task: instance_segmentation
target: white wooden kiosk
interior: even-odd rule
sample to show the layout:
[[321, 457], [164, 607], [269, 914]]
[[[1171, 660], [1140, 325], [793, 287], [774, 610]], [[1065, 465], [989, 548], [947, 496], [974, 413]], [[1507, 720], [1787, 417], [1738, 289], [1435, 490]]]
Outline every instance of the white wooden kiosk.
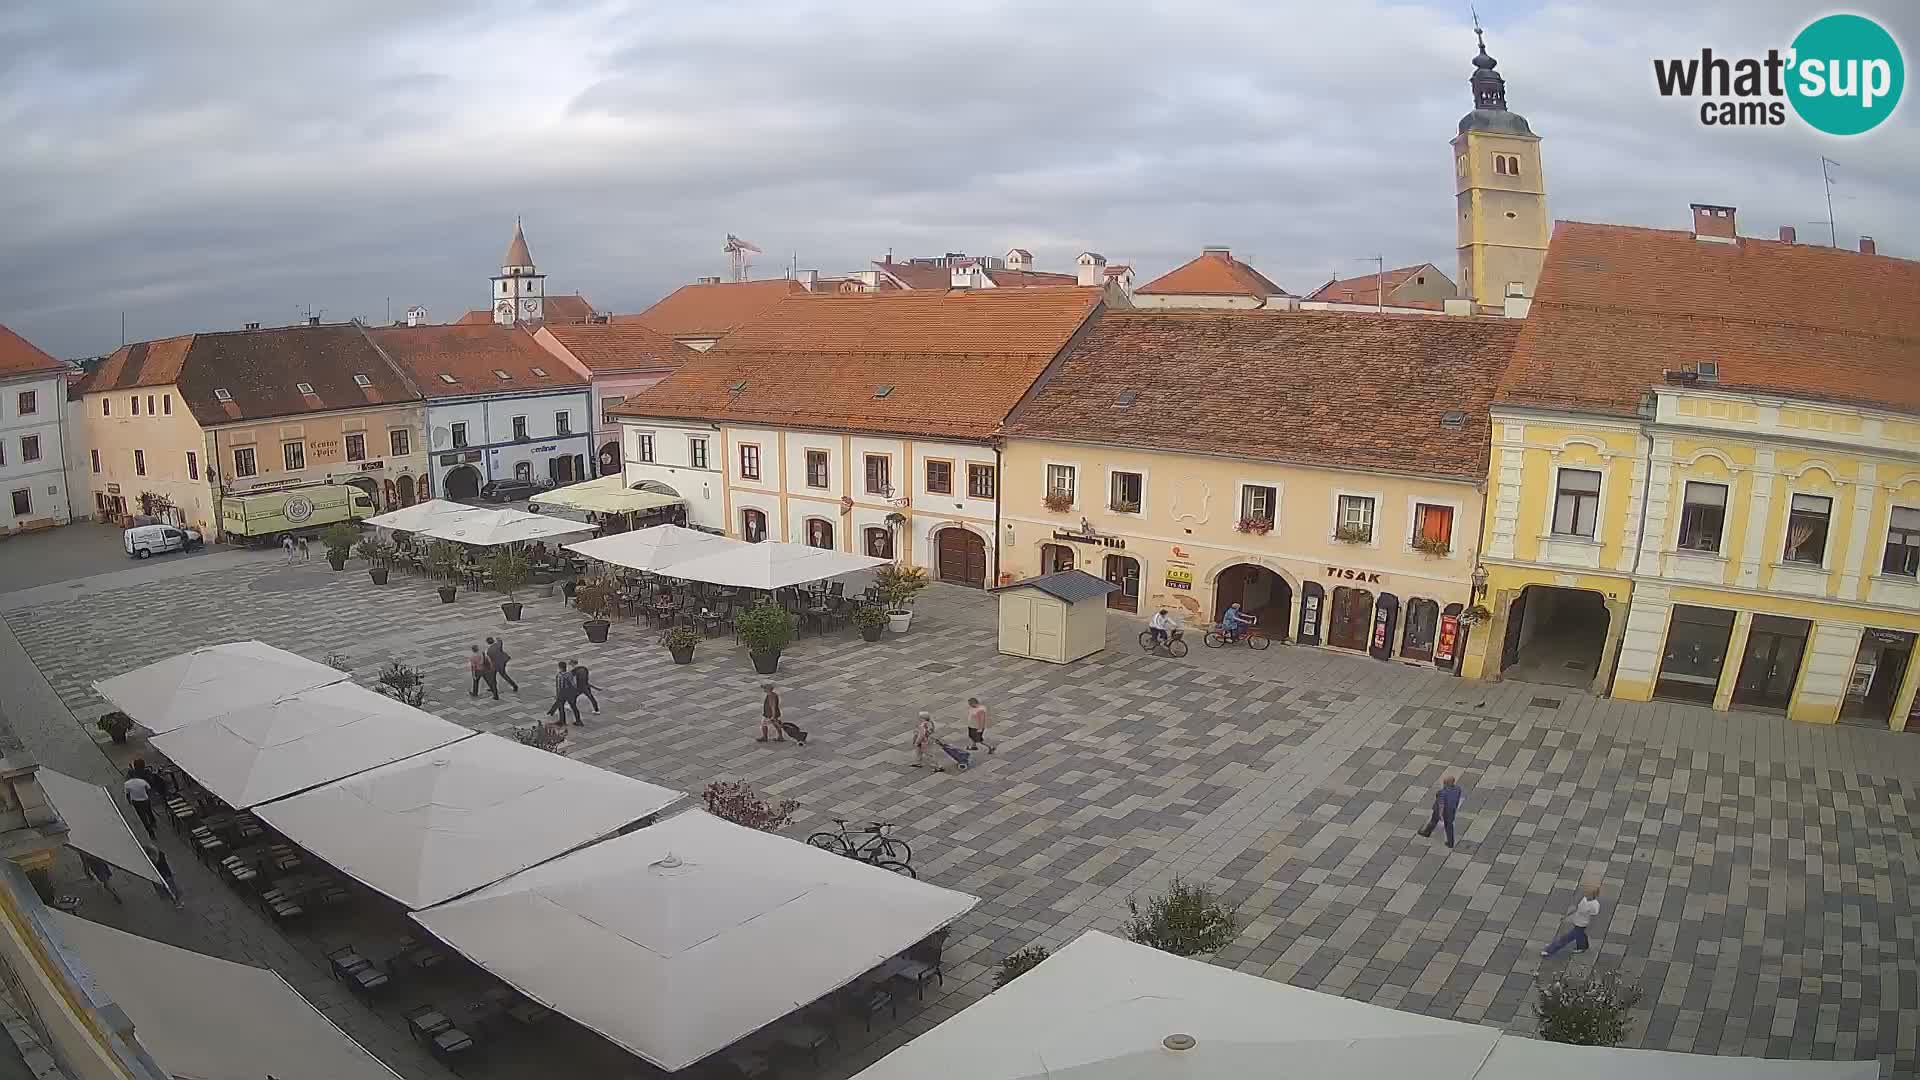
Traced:
[[999, 651], [1003, 654], [1065, 664], [1102, 650], [1106, 640], [1106, 596], [1118, 586], [1077, 568], [1033, 577], [992, 590], [999, 594]]

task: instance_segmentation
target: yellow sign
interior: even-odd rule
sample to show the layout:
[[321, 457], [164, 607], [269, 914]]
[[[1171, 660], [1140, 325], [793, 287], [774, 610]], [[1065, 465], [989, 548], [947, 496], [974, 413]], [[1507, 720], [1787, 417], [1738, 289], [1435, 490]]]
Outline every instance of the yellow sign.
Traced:
[[1165, 578], [1165, 583], [1168, 588], [1187, 590], [1191, 590], [1193, 586], [1193, 574], [1190, 569], [1167, 568]]

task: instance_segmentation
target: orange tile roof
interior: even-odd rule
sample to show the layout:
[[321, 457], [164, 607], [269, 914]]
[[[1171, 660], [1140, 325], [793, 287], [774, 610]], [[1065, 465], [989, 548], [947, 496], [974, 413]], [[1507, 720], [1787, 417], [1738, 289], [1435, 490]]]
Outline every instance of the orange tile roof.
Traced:
[[179, 379], [183, 365], [195, 335], [187, 334], [164, 339], [123, 345], [91, 371], [78, 389], [80, 394], [144, 387], [171, 386]]
[[1432, 264], [1425, 263], [1389, 270], [1382, 274], [1371, 274], [1355, 278], [1330, 280], [1304, 299], [1311, 301], [1353, 304], [1377, 304], [1383, 284], [1386, 292], [1386, 303], [1390, 305], [1428, 307], [1438, 311], [1443, 305], [1428, 301], [1400, 301], [1393, 298], [1393, 292], [1421, 271], [1429, 268]]
[[[543, 322], [547, 324], [582, 323], [589, 321], [596, 313], [590, 302], [578, 294], [558, 294], [545, 297], [543, 305]], [[473, 309], [464, 314], [451, 325], [468, 325], [491, 324], [495, 321], [492, 309]]]
[[984, 272], [999, 287], [1073, 286], [1078, 284], [1078, 275], [1052, 272], [1008, 270], [988, 270]]
[[807, 292], [799, 282], [784, 278], [743, 282], [699, 283], [682, 286], [643, 312], [612, 316], [613, 323], [636, 322], [673, 338], [721, 338], [746, 323], [789, 296]]
[[1561, 221], [1555, 228], [1535, 297], [1498, 401], [1626, 416], [1635, 415], [1644, 392], [1664, 382], [1663, 372], [1707, 360], [1718, 364], [1718, 386], [1920, 414], [1920, 261], [1745, 237], [1732, 244], [1699, 241], [1686, 232]]
[[67, 366], [38, 348], [5, 326], [0, 324], [0, 376], [8, 376], [61, 371]]
[[1245, 263], [1223, 250], [1210, 250], [1141, 287], [1135, 290], [1139, 293], [1185, 295], [1239, 295], [1263, 297], [1289, 295], [1285, 290]]
[[[197, 421], [206, 426], [417, 400], [421, 397], [407, 377], [376, 349], [360, 325], [344, 323], [193, 334], [123, 346], [92, 372], [76, 391], [83, 394], [146, 387], [173, 386]], [[361, 387], [354, 376], [365, 375], [369, 385]], [[312, 388], [311, 394], [298, 388], [302, 382]]]
[[699, 355], [698, 351], [639, 323], [609, 323], [552, 324], [546, 328], [575, 358], [596, 373], [626, 372], [678, 367]]
[[943, 290], [951, 287], [951, 268], [948, 267], [877, 261], [871, 264], [907, 289], [924, 290]]
[[[1144, 311], [1107, 313], [1078, 340], [1046, 383], [1013, 413], [1005, 427], [1007, 435], [1249, 457], [1333, 468], [1373, 469], [1465, 480], [1485, 477], [1489, 436], [1488, 404], [1519, 331], [1517, 320], [1316, 311]], [[1457, 431], [1443, 426], [1443, 416], [1462, 413]]]
[[[381, 328], [368, 331], [375, 343], [410, 375], [422, 394], [429, 398], [446, 398], [515, 390], [572, 388], [587, 385], [584, 379], [540, 345], [526, 329], [488, 324]], [[495, 370], [506, 371], [511, 378], [502, 380]], [[453, 377], [450, 384], [441, 375]]]
[[911, 290], [873, 294], [802, 296], [791, 298], [615, 411], [628, 416], [702, 419], [735, 423], [981, 440], [992, 437], [1012, 407], [1101, 304], [1101, 289], [1059, 287], [999, 290]]

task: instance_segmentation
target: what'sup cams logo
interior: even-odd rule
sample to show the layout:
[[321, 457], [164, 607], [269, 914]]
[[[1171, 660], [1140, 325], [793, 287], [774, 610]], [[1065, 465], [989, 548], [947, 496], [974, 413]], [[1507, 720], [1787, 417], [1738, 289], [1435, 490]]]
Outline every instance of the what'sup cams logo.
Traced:
[[1872, 19], [1852, 14], [1833, 14], [1814, 21], [1801, 30], [1787, 50], [1769, 49], [1764, 58], [1726, 58], [1704, 47], [1698, 57], [1653, 60], [1656, 86], [1661, 97], [1700, 98], [1699, 115], [1702, 125], [1718, 127], [1783, 126], [1789, 109], [1812, 128], [1830, 135], [1851, 136], [1868, 132], [1887, 120], [1896, 109], [1905, 84], [1902, 53], [1892, 35]]

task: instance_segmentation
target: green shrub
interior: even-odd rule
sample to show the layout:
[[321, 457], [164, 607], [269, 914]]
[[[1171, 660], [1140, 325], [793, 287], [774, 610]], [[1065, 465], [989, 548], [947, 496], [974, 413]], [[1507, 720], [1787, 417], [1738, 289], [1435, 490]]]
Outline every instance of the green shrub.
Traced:
[[732, 823], [774, 834], [789, 823], [800, 804], [794, 800], [771, 801], [763, 798], [747, 783], [738, 781], [711, 782], [703, 791], [703, 799], [709, 812]]
[[391, 543], [371, 535], [360, 540], [355, 547], [355, 552], [373, 566], [385, 565], [391, 562], [396, 552], [395, 546]]
[[889, 611], [905, 611], [916, 595], [931, 583], [926, 569], [896, 563], [883, 566], [876, 573], [876, 584]]
[[1051, 954], [1045, 946], [1032, 946], [1009, 955], [999, 964], [994, 977], [995, 989], [1002, 988], [1014, 979], [1041, 963]]
[[735, 618], [738, 639], [753, 652], [773, 652], [783, 649], [793, 638], [795, 629], [793, 615], [773, 604], [764, 602], [755, 605]]
[[417, 709], [423, 705], [426, 697], [423, 679], [418, 671], [397, 661], [389, 663], [378, 677], [378, 692]]
[[886, 625], [888, 621], [887, 613], [881, 606], [866, 604], [856, 608], [851, 616], [851, 621], [854, 626], [862, 629]]
[[530, 728], [511, 728], [513, 738], [521, 744], [552, 752], [557, 752], [557, 748], [565, 741], [566, 735], [564, 728], [552, 728], [543, 723], [535, 722]]
[[496, 590], [506, 594], [510, 603], [518, 589], [524, 586], [530, 574], [530, 565], [524, 553], [512, 545], [502, 545], [495, 548], [487, 558], [484, 565], [489, 574], [492, 585]]
[[1144, 914], [1134, 899], [1127, 900], [1131, 917], [1123, 928], [1129, 940], [1180, 956], [1215, 952], [1231, 943], [1237, 932], [1237, 909], [1223, 908], [1204, 887], [1191, 886], [1176, 877], [1165, 895], [1149, 898]]
[[1581, 1045], [1615, 1046], [1626, 1037], [1630, 1024], [1630, 1012], [1641, 999], [1643, 991], [1636, 985], [1622, 985], [1616, 973], [1610, 971], [1578, 973], [1563, 969], [1558, 975], [1537, 984], [1537, 995], [1533, 1011], [1539, 1022], [1539, 1034], [1545, 1040]]
[[343, 561], [349, 556], [360, 539], [359, 528], [348, 522], [338, 522], [325, 529], [320, 538], [329, 559], [337, 559]]
[[660, 645], [671, 650], [694, 648], [703, 640], [701, 634], [692, 627], [684, 625], [676, 625], [667, 630], [660, 639]]

